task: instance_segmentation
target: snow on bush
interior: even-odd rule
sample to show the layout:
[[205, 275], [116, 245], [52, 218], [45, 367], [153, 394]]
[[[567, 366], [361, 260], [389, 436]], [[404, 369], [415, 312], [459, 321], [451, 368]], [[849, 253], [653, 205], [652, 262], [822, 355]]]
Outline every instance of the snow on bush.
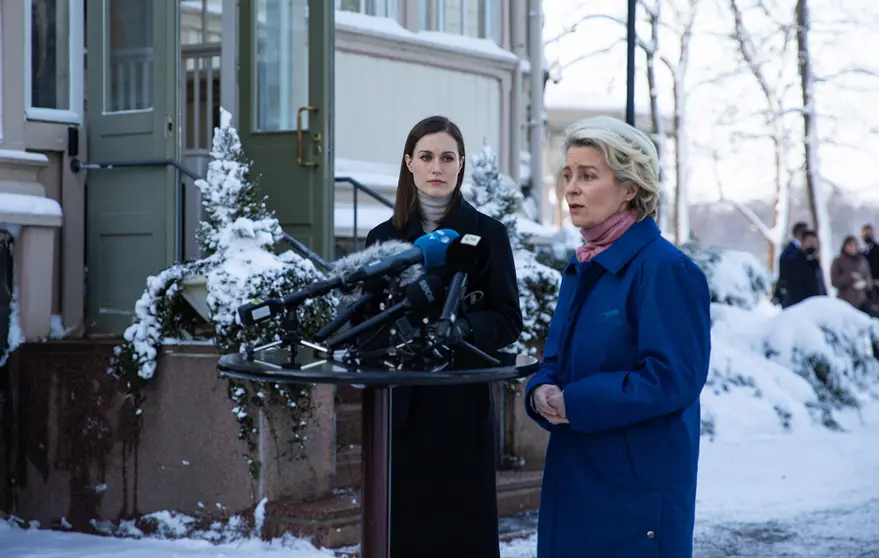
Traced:
[[528, 239], [526, 235], [518, 230], [517, 225], [519, 208], [523, 198], [521, 192], [504, 184], [498, 169], [497, 160], [491, 148], [486, 143], [482, 152], [471, 159], [471, 186], [463, 193], [476, 209], [502, 222], [507, 227], [516, 267], [520, 305], [524, 322], [521, 337], [508, 349], [513, 352], [534, 354], [541, 348], [548, 331], [550, 322], [557, 303], [561, 276], [559, 271], [538, 262], [536, 255], [525, 247]]
[[[221, 124], [215, 131], [206, 179], [195, 181], [202, 195], [206, 218], [200, 223], [198, 241], [206, 256], [202, 259], [173, 265], [147, 280], [147, 287], [135, 307], [135, 321], [124, 333], [125, 342], [116, 348], [110, 371], [127, 385], [129, 406], [140, 416], [141, 389], [155, 374], [158, 355], [163, 339], [182, 337], [195, 326], [197, 318], [182, 296], [186, 279], [204, 276], [214, 341], [221, 353], [240, 351], [247, 345], [262, 345], [279, 339], [283, 331], [279, 319], [262, 328], [244, 330], [238, 320], [237, 308], [249, 300], [282, 295], [299, 289], [324, 277], [310, 261], [290, 252], [278, 255], [273, 252], [273, 245], [280, 240], [283, 231], [273, 213], [267, 209], [264, 196], [248, 176], [249, 164], [245, 161], [237, 132], [231, 125], [231, 114], [221, 109]], [[233, 411], [241, 425], [240, 436], [253, 452], [256, 427], [247, 410], [248, 405], [263, 406], [276, 401], [292, 410], [297, 416], [294, 439], [304, 442], [305, 415], [309, 410], [310, 387], [257, 384], [229, 380], [229, 395], [237, 405]], [[307, 301], [297, 310], [303, 336], [312, 335], [332, 319], [336, 303], [334, 296]], [[254, 473], [258, 463], [251, 459], [250, 464]]]
[[712, 301], [748, 309], [752, 309], [769, 298], [772, 286], [772, 276], [770, 270], [759, 261], [757, 257], [748, 252], [715, 248], [702, 249], [696, 244], [687, 244], [683, 249], [705, 273], [709, 283]]
[[[9, 309], [7, 338], [4, 343], [0, 343], [0, 366], [4, 366], [9, 357], [18, 347], [22, 341], [19, 316], [18, 291], [13, 284]], [[14, 251], [14, 236], [13, 232], [2, 228], [0, 231], [0, 244], [5, 245], [5, 249], [12, 255]], [[6, 225], [0, 225], [1, 226], [6, 227]]]
[[817, 425], [835, 429], [840, 428], [837, 412], [847, 408], [858, 409], [867, 404], [879, 401], [879, 364], [872, 352], [872, 343], [879, 342], [879, 322], [839, 299], [824, 297], [814, 297], [768, 317], [763, 313], [720, 304], [712, 304], [712, 350], [709, 377], [701, 398], [703, 405], [703, 432], [711, 436], [719, 429], [728, 428], [735, 432], [752, 434], [783, 430], [794, 430]]

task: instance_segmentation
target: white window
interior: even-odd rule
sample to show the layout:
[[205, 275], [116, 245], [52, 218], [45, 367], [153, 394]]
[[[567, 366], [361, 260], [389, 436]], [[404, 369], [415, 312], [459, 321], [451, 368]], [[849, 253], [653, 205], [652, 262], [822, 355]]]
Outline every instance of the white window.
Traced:
[[348, 11], [362, 13], [367, 15], [392, 18], [397, 20], [399, 11], [398, 6], [399, 0], [335, 0], [335, 9], [343, 11]]
[[25, 38], [24, 45], [25, 67], [24, 84], [27, 119], [71, 123], [80, 123], [82, 119], [83, 95], [84, 37], [83, 0], [27, 0], [25, 12]]
[[421, 29], [469, 36], [477, 38], [487, 38], [499, 43], [500, 0], [419, 0], [419, 25]]

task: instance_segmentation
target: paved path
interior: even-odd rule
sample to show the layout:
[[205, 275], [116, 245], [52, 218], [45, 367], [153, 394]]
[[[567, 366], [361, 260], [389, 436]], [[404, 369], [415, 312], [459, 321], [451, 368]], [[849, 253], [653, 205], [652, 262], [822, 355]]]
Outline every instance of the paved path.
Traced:
[[[804, 515], [793, 520], [744, 523], [701, 524], [697, 526], [694, 549], [694, 558], [879, 558], [879, 494], [875, 500], [854, 507], [829, 510]], [[501, 522], [501, 532], [510, 535], [533, 534], [536, 530], [537, 513], [531, 513], [513, 518], [504, 518]], [[503, 554], [505, 558], [530, 558], [534, 556], [533, 539], [516, 544]]]

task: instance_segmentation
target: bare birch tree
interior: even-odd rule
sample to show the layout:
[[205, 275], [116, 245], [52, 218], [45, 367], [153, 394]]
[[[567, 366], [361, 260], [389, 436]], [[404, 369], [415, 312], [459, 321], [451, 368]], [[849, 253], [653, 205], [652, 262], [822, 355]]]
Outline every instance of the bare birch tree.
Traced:
[[[785, 95], [786, 85], [780, 71], [775, 79], [770, 75], [767, 62], [781, 60], [783, 65], [790, 42], [789, 38], [791, 26], [782, 22], [778, 24], [775, 36], [781, 35], [781, 45], [775, 49], [764, 48], [756, 41], [756, 34], [749, 29], [745, 22], [745, 16], [738, 0], [727, 0], [734, 24], [731, 37], [741, 58], [757, 85], [766, 104], [764, 119], [774, 151], [775, 206], [771, 226], [763, 225], [757, 227], [768, 243], [768, 264], [771, 270], [777, 271], [777, 260], [788, 227], [791, 201], [791, 193], [788, 164], [788, 132], [784, 118], [786, 114]], [[768, 6], [761, 2], [757, 7], [767, 18], [771, 17]], [[753, 222], [756, 216], [743, 212], [746, 218]], [[735, 204], [741, 211], [744, 206], [740, 204]]]
[[815, 98], [815, 87], [809, 43], [809, 30], [811, 23], [807, 0], [798, 0], [796, 5], [798, 66], [803, 104], [804, 152], [805, 181], [808, 193], [811, 215], [819, 236], [821, 249], [820, 253], [826, 284], [830, 289], [830, 265], [833, 251], [831, 223], [819, 168], [819, 139], [817, 129], [817, 112]]
[[[668, 71], [672, 81], [672, 97], [674, 109], [672, 132], [674, 148], [674, 188], [675, 239], [680, 245], [690, 240], [689, 201], [689, 140], [687, 132], [687, 90], [686, 83], [693, 32], [698, 6], [701, 0], [639, 0], [639, 6], [647, 16], [650, 32], [649, 40], [639, 35], [636, 38], [638, 48], [645, 54], [650, 110], [651, 129], [660, 159], [662, 195], [659, 226], [664, 230], [668, 230], [668, 217], [671, 206], [668, 165], [668, 135], [660, 105], [662, 96], [656, 66], [657, 58]], [[552, 38], [548, 42], [555, 42], [576, 30], [579, 24], [589, 20], [609, 20], [620, 25], [621, 31], [625, 30], [626, 20], [613, 15], [589, 13], [575, 21], [559, 35]], [[621, 32], [620, 38], [607, 47], [581, 55], [563, 66], [555, 66], [559, 70], [590, 57], [609, 52], [625, 41]], [[662, 31], [672, 32], [674, 38], [672, 50], [660, 48]]]

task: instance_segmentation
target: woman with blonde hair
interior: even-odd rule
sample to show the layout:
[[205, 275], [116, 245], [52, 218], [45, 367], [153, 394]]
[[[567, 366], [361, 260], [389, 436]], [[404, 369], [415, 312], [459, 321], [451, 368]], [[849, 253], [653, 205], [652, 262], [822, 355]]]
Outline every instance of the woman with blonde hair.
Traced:
[[538, 558], [594, 557], [599, 558], [679, 558], [692, 555], [697, 469], [701, 426], [699, 397], [708, 375], [710, 348], [710, 293], [705, 275], [684, 253], [662, 237], [655, 222], [659, 201], [659, 163], [655, 147], [648, 137], [628, 124], [610, 117], [594, 117], [574, 124], [566, 133], [564, 170], [565, 196], [573, 224], [579, 228], [585, 240], [564, 271], [559, 300], [545, 345], [541, 369], [529, 382], [525, 398], [528, 415], [551, 433], [544, 471], [538, 534]]

